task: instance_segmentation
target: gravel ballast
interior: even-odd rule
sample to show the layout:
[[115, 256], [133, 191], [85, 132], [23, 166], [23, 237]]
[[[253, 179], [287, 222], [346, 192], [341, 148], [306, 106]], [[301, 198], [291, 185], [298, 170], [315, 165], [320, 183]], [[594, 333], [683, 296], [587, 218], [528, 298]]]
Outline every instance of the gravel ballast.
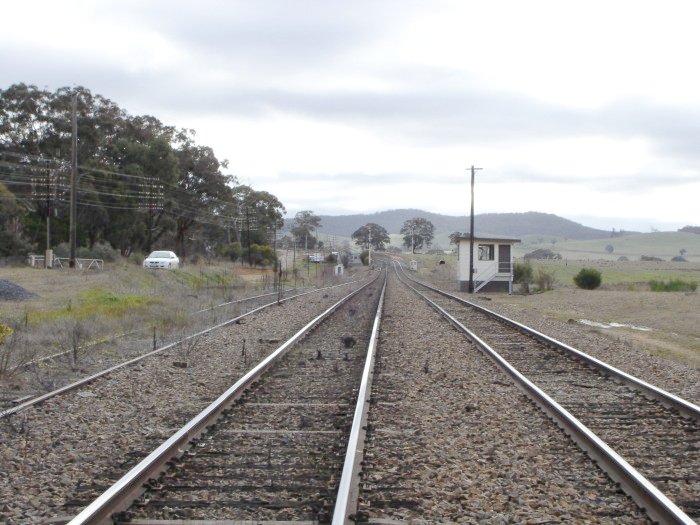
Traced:
[[369, 422], [370, 432], [364, 464], [367, 471], [361, 496], [362, 511], [368, 513], [368, 520], [399, 520], [415, 523], [481, 523], [485, 524], [569, 522], [584, 523], [649, 523], [644, 513], [574, 444], [487, 359], [424, 303], [391, 279], [382, 328]]
[[4, 279], [0, 279], [0, 301], [18, 301], [30, 299], [36, 296], [34, 293], [28, 291], [23, 287]]
[[[530, 327], [607, 363], [627, 373], [668, 391], [695, 404], [700, 404], [700, 368], [659, 356], [646, 353], [636, 344], [623, 337], [619, 337], [613, 332], [585, 325], [574, 321], [563, 322], [549, 318], [523, 304], [515, 298], [504, 296], [489, 301], [476, 300], [478, 304]], [[461, 294], [466, 300], [475, 300], [466, 294]]]
[[81, 390], [58, 396], [0, 422], [0, 522], [9, 524], [40, 523], [48, 518], [67, 515], [63, 505], [78, 497], [81, 491], [106, 488], [206, 406], [254, 365], [302, 327], [312, 318], [359, 285], [355, 284], [313, 294], [269, 308], [231, 325], [201, 337], [194, 348], [184, 345], [144, 360], [134, 366], [119, 370], [92, 383]]

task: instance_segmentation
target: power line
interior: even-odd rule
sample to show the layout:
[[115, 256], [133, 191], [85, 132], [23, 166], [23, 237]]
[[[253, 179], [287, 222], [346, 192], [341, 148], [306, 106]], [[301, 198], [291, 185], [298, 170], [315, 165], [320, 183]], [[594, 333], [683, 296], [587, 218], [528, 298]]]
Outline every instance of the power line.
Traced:
[[[77, 166], [78, 170], [81, 174], [76, 189], [80, 196], [75, 201], [86, 206], [120, 210], [141, 210], [158, 211], [178, 217], [191, 219], [199, 223], [220, 226], [227, 221], [240, 224], [244, 221], [255, 223], [253, 228], [257, 228], [257, 219], [250, 216], [250, 209], [243, 204], [243, 198], [231, 201], [222, 199], [214, 195], [203, 195], [208, 204], [220, 207], [232, 207], [238, 209], [241, 215], [234, 216], [209, 213], [217, 222], [208, 221], [201, 217], [202, 208], [181, 203], [175, 196], [179, 193], [188, 195], [192, 193], [187, 188], [149, 176], [128, 174], [115, 171], [82, 166]], [[10, 171], [12, 178], [0, 179], [7, 184], [32, 188], [25, 198], [44, 199], [51, 198], [58, 202], [66, 202], [60, 193], [68, 190], [69, 186], [56, 182], [48, 184], [56, 190], [56, 195], [36, 189], [47, 185], [45, 179], [52, 176], [46, 172], [52, 169], [56, 171], [69, 168], [69, 162], [54, 158], [6, 151], [0, 151], [0, 167]], [[138, 206], [129, 206], [84, 199], [86, 195], [113, 197], [128, 200], [138, 199], [143, 202]], [[164, 200], [166, 187], [175, 193], [169, 207], [165, 211]], [[95, 174], [108, 175], [118, 180], [98, 179]], [[16, 161], [2, 160], [5, 156], [16, 159]], [[46, 164], [39, 167], [29, 161]]]

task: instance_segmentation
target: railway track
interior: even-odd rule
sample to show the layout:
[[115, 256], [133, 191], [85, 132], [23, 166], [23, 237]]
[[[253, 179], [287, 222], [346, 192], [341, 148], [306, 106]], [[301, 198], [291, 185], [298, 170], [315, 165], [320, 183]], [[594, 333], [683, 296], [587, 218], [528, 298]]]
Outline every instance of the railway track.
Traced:
[[[94, 337], [92, 341], [81, 345], [76, 351], [80, 356], [79, 362], [72, 363], [72, 349], [66, 350], [50, 349], [48, 354], [39, 356], [24, 363], [8, 367], [9, 375], [12, 379], [13, 388], [0, 389], [0, 418], [3, 411], [17, 406], [28, 400], [73, 382], [87, 371], [105, 370], [122, 362], [130, 360], [144, 354], [152, 343], [152, 350], [179, 341], [185, 334], [174, 331], [158, 330], [144, 321], [141, 328], [120, 333]], [[194, 333], [204, 330], [209, 326], [218, 324], [224, 319], [239, 316], [264, 305], [271, 306], [276, 298], [284, 298], [278, 291], [225, 302], [189, 313], [189, 330]], [[303, 293], [286, 294], [289, 298], [303, 295]]]
[[[471, 328], [472, 345], [445, 324], [392, 276], [389, 284], [386, 326], [379, 341], [375, 381], [369, 401], [372, 360], [365, 360], [365, 349], [377, 344], [376, 328], [370, 339], [373, 312], [366, 305], [379, 299], [378, 288], [361, 290], [346, 304], [329, 308], [327, 321], [316, 319], [237, 382], [217, 401], [156, 449], [110, 488], [94, 482], [64, 504], [64, 515], [79, 513], [70, 524], [128, 522], [137, 525], [177, 524], [199, 520], [210, 524], [255, 523], [342, 523], [365, 522], [380, 525], [407, 523], [652, 523], [692, 523], [697, 495], [698, 430], [692, 404], [682, 403], [674, 418], [662, 420], [675, 398], [644, 384], [644, 395], [661, 397], [662, 401], [650, 401], [624, 382], [639, 383], [621, 376], [612, 381], [579, 354], [574, 360], [577, 377], [572, 379], [571, 358], [559, 359], [567, 350], [540, 334], [523, 335], [519, 325], [511, 337], [500, 321], [484, 321], [467, 306], [421, 284], [420, 294], [451, 314], [450, 323]], [[595, 447], [609, 448], [595, 436], [574, 437], [590, 458], [546, 419], [558, 417], [525, 398], [549, 397], [540, 388], [584, 422], [589, 412], [598, 434], [616, 450], [628, 440], [634, 467], [619, 480]], [[504, 354], [510, 350], [520, 370], [533, 371], [531, 388], [511, 380], [517, 373], [475, 351], [489, 340]], [[687, 447], [679, 449], [674, 425], [683, 421]], [[656, 433], [658, 425], [668, 425], [666, 437]], [[621, 483], [632, 498], [622, 493], [610, 477]], [[561, 424], [569, 435], [583, 432]], [[638, 469], [654, 482], [659, 489], [637, 474]], [[643, 406], [655, 406], [654, 412], [642, 412]], [[669, 465], [675, 455], [683, 460]], [[361, 442], [367, 433], [366, 452]]]
[[[700, 408], [610, 367], [576, 350], [476, 305], [413, 280], [413, 286], [419, 285], [421, 294], [451, 315], [455, 322], [468, 328], [475, 343], [485, 343], [583, 424], [640, 473], [692, 520], [700, 520]], [[642, 496], [637, 496], [639, 505], [652, 505]]]
[[329, 288], [253, 312], [230, 323], [181, 344], [174, 345], [146, 358], [108, 373], [0, 419], [0, 524], [42, 524], [65, 516], [64, 504], [90, 492], [100, 491], [109, 486], [177, 428], [193, 417], [284, 341], [298, 331], [303, 325], [363, 283], [354, 283], [347, 286]]
[[[280, 303], [315, 293], [321, 293], [336, 286], [345, 286], [351, 282], [330, 287], [305, 291], [284, 297], [276, 292], [231, 301], [193, 312], [191, 316], [199, 316], [216, 311], [215, 317], [201, 319], [197, 330], [188, 337], [181, 333], [179, 338], [167, 337], [165, 343], [156, 348], [155, 328], [152, 337], [152, 350], [146, 350], [151, 342], [150, 329], [146, 329], [146, 338], [136, 336], [144, 334], [143, 330], [126, 333], [110, 339], [106, 342], [113, 342], [119, 339], [129, 339], [128, 349], [124, 351], [110, 352], [104, 357], [91, 364], [83, 362], [77, 369], [69, 366], [68, 362], [62, 363], [62, 373], [47, 365], [47, 361], [55, 361], [66, 357], [71, 351], [59, 352], [33, 361], [22, 367], [28, 370], [39, 369], [42, 376], [56, 376], [48, 384], [54, 387], [48, 391], [41, 391], [35, 388], [29, 390], [25, 389], [19, 394], [15, 391], [0, 394], [0, 419], [15, 414], [55, 396], [81, 388], [96, 379], [123, 367], [133, 365], [143, 359], [175, 347], [188, 341], [196, 339], [213, 330], [232, 324], [249, 315]], [[92, 374], [85, 375], [85, 370], [92, 370]], [[161, 344], [164, 339], [161, 335]]]
[[[345, 451], [355, 415], [355, 406], [365, 366], [365, 359], [383, 283], [376, 279], [308, 325], [233, 386], [214, 403], [191, 421], [73, 519], [71, 525], [106, 522], [155, 523], [167, 520], [248, 520], [262, 521], [329, 522], [332, 513], [345, 459]], [[75, 500], [69, 503], [75, 508], [84, 507], [88, 501]]]

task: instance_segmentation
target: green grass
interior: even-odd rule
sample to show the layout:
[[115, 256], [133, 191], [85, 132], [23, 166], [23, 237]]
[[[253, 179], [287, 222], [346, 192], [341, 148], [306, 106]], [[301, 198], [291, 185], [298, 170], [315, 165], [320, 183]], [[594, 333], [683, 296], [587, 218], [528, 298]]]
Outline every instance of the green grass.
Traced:
[[6, 337], [12, 334], [13, 332], [12, 328], [2, 323], [0, 323], [0, 344], [3, 344], [5, 337]]
[[128, 314], [145, 311], [148, 307], [161, 302], [161, 298], [132, 294], [124, 294], [120, 295], [98, 288], [92, 288], [79, 295], [77, 301], [68, 300], [63, 308], [57, 309], [33, 312], [28, 312], [28, 321], [32, 323], [39, 323], [64, 318], [85, 319], [98, 316], [109, 318], [121, 318]]
[[664, 292], [694, 292], [697, 288], [697, 282], [693, 281], [686, 281], [679, 279], [670, 279], [668, 282], [655, 280], [650, 280], [649, 284], [651, 291]]
[[634, 289], [648, 286], [649, 281], [656, 280], [671, 280], [675, 279], [686, 280], [696, 276], [700, 279], [700, 265], [696, 263], [680, 264], [669, 262], [651, 262], [631, 261], [627, 262], [603, 260], [584, 261], [580, 260], [530, 260], [535, 274], [539, 268], [554, 272], [558, 286], [575, 287], [573, 279], [583, 268], [594, 268], [602, 273], [602, 286]]

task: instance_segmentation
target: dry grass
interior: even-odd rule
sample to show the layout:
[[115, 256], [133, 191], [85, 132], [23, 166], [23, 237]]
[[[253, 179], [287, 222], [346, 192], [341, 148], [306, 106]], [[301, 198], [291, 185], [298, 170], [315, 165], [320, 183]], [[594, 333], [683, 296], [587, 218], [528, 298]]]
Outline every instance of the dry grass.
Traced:
[[146, 270], [132, 263], [121, 261], [105, 265], [104, 271], [59, 269], [48, 270], [26, 267], [2, 268], [0, 277], [21, 286], [36, 295], [32, 299], [21, 301], [0, 301], [0, 317], [4, 323], [13, 327], [16, 334], [3, 345], [0, 360], [4, 357], [6, 370], [30, 359], [64, 350], [70, 356], [74, 367], [80, 362], [82, 353], [90, 350], [95, 344], [116, 335], [137, 331], [151, 334], [155, 326], [159, 342], [171, 341], [176, 335], [193, 329], [193, 324], [230, 312], [216, 312], [200, 315], [194, 321], [190, 314], [256, 292], [262, 283], [271, 283], [271, 279], [265, 277], [271, 270], [249, 269], [224, 262], [186, 267], [177, 271], [160, 271]]
[[629, 328], [600, 329], [599, 331], [610, 337], [629, 342], [633, 346], [651, 354], [658, 355], [693, 366], [700, 366], [700, 328], [697, 321], [700, 308], [700, 293], [667, 293], [617, 290], [584, 290], [559, 288], [542, 294], [522, 295], [488, 294], [493, 302], [514, 305], [534, 315], [562, 323], [584, 319], [601, 323], [618, 323], [648, 328], [652, 331], [642, 331]]

